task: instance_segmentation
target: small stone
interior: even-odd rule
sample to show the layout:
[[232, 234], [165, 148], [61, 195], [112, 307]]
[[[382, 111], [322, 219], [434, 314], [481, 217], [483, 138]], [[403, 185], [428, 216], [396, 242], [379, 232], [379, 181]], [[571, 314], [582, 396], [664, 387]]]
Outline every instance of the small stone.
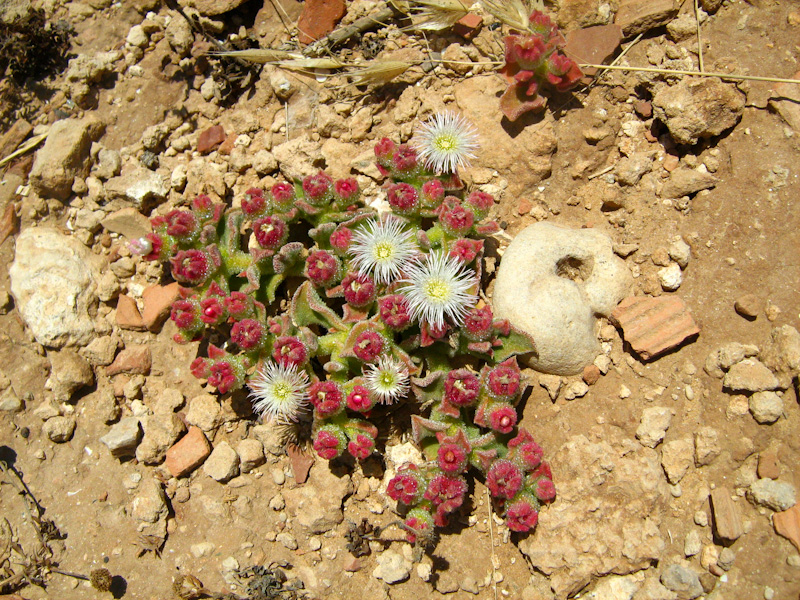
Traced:
[[352, 573], [357, 572], [363, 567], [362, 563], [360, 559], [352, 556], [347, 556], [344, 563], [342, 567], [344, 571]]
[[748, 497], [755, 504], [769, 508], [775, 511], [785, 511], [793, 507], [796, 502], [796, 492], [794, 486], [788, 483], [775, 481], [767, 478], [762, 478], [750, 485]]
[[459, 588], [458, 583], [452, 575], [445, 571], [446, 572], [441, 573], [435, 583], [435, 587], [436, 591], [442, 594], [448, 594], [455, 593]]
[[475, 595], [479, 594], [480, 589], [477, 581], [474, 577], [470, 576], [465, 576], [460, 584], [460, 588], [464, 591], [469, 593]]
[[780, 475], [780, 468], [777, 453], [771, 450], [759, 453], [757, 472], [759, 478], [777, 479]]
[[206, 154], [214, 149], [226, 139], [226, 135], [222, 126], [216, 125], [217, 126], [212, 126], [205, 130], [199, 135], [197, 143], [197, 151], [202, 154]]
[[656, 298], [643, 296], [625, 298], [611, 313], [610, 319], [616, 326], [621, 328], [625, 339], [643, 359], [650, 360], [680, 345], [690, 338], [697, 335], [700, 331], [682, 299], [676, 296], [664, 296]]
[[50, 352], [47, 356], [51, 364], [51, 372], [45, 386], [53, 392], [56, 401], [69, 401], [77, 391], [94, 383], [94, 374], [90, 365], [74, 350], [66, 348], [56, 352]]
[[285, 500], [283, 496], [279, 493], [270, 499], [268, 507], [274, 511], [282, 511], [286, 506]]
[[149, 40], [141, 25], [135, 25], [131, 27], [125, 41], [130, 45], [141, 48], [147, 46]]
[[552, 400], [555, 401], [563, 384], [563, 380], [559, 375], [543, 374], [539, 374], [539, 385], [545, 389]]
[[457, 21], [452, 27], [451, 30], [454, 34], [458, 35], [468, 40], [474, 39], [480, 31], [484, 21], [480, 15], [470, 12]]
[[197, 426], [205, 432], [209, 432], [215, 429], [220, 425], [222, 418], [220, 405], [215, 396], [208, 394], [204, 394], [191, 399], [188, 404], [188, 409], [185, 416], [187, 423]]
[[113, 426], [106, 435], [100, 438], [101, 442], [106, 445], [113, 456], [119, 458], [134, 456], [142, 433], [140, 426], [139, 418], [134, 417], [125, 417]]
[[670, 246], [668, 250], [669, 257], [679, 265], [681, 269], [685, 269], [688, 265], [691, 255], [691, 248], [682, 238], [678, 237]]
[[203, 466], [204, 472], [210, 477], [220, 482], [224, 482], [234, 477], [239, 474], [239, 466], [240, 460], [238, 454], [227, 442], [223, 441], [216, 446], [208, 457]]
[[404, 581], [409, 578], [410, 573], [413, 563], [402, 554], [390, 549], [380, 553], [377, 558], [378, 565], [373, 571], [372, 576], [389, 584], [394, 584]]
[[718, 566], [725, 571], [728, 571], [733, 565], [735, 561], [736, 556], [731, 548], [725, 547], [720, 553], [717, 563]]
[[125, 207], [110, 214], [100, 221], [103, 228], [109, 232], [121, 234], [128, 239], [132, 240], [140, 238], [151, 232], [152, 228], [147, 217], [142, 214], [134, 207]]
[[749, 408], [753, 416], [758, 423], [765, 424], [771, 424], [778, 420], [784, 413], [783, 400], [776, 392], [770, 391], [756, 392], [749, 398]]
[[306, 0], [297, 23], [299, 33], [299, 40], [301, 44], [309, 44], [327, 35], [334, 30], [335, 26], [342, 18], [346, 11], [345, 0]]
[[755, 319], [762, 309], [764, 304], [762, 299], [758, 296], [754, 294], [746, 294], [736, 299], [734, 305], [735, 311], [742, 316], [749, 319]]
[[[759, 354], [759, 348], [751, 344], [743, 344], [736, 342], [731, 342], [719, 348], [716, 352], [709, 356], [709, 361], [714, 361], [714, 366], [725, 371], [729, 370], [733, 365], [738, 363], [747, 358], [755, 356]], [[712, 374], [707, 368], [706, 371]]]
[[161, 286], [157, 285], [146, 288], [143, 292], [142, 296], [144, 308], [142, 313], [142, 317], [144, 324], [148, 330], [155, 332], [159, 331], [163, 323], [169, 315], [171, 307], [174, 302], [178, 298], [180, 291], [180, 287], [178, 283], [172, 283], [165, 286]]
[[126, 295], [122, 294], [118, 296], [115, 317], [117, 326], [124, 330], [142, 331], [146, 329], [144, 322], [134, 299]]
[[601, 371], [596, 364], [591, 364], [584, 367], [582, 377], [583, 381], [588, 385], [593, 385], [599, 381], [601, 375]]
[[738, 507], [732, 499], [730, 492], [725, 487], [718, 487], [711, 491], [710, 497], [713, 515], [714, 530], [721, 539], [733, 542], [740, 537], [744, 532], [741, 518]]
[[291, 463], [293, 475], [297, 484], [301, 484], [306, 482], [310, 469], [314, 463], [314, 458], [295, 444], [290, 444], [286, 446], [286, 451]]
[[240, 459], [240, 468], [242, 473], [248, 473], [265, 462], [265, 458], [263, 445], [258, 439], [245, 439], [240, 442], [236, 449]]
[[173, 477], [181, 477], [191, 472], [203, 463], [211, 452], [211, 446], [200, 428], [191, 426], [188, 433], [167, 451], [165, 466]]
[[72, 437], [76, 426], [76, 422], [74, 418], [65, 416], [56, 416], [47, 420], [42, 427], [42, 432], [52, 441], [58, 443], [63, 443], [69, 441]]
[[136, 450], [136, 457], [139, 462], [152, 465], [159, 464], [164, 461], [167, 451], [182, 434], [186, 431], [186, 427], [181, 419], [175, 413], [168, 416], [154, 415], [144, 417], [142, 424], [144, 429], [144, 435], [141, 442]]
[[216, 547], [213, 543], [209, 542], [203, 542], [199, 543], [190, 545], [190, 551], [192, 555], [196, 558], [202, 558], [207, 557], [212, 555]]
[[579, 397], [582, 397], [588, 393], [589, 389], [588, 385], [582, 381], [576, 381], [569, 385], [565, 390], [564, 396], [566, 400], [572, 400]]
[[755, 358], [747, 358], [733, 365], [723, 379], [723, 387], [733, 391], [752, 392], [757, 392], [769, 390], [773, 390], [779, 387], [778, 380], [767, 367]]
[[156, 479], [149, 478], [144, 480], [139, 487], [139, 492], [133, 500], [131, 504], [131, 516], [138, 521], [145, 523], [154, 523], [167, 516], [168, 509], [163, 491], [160, 483]]
[[700, 558], [700, 562], [702, 567], [707, 570], [716, 565], [719, 557], [719, 552], [716, 546], [712, 544], [708, 544], [703, 547]]
[[689, 557], [694, 556], [700, 553], [702, 546], [699, 533], [696, 529], [692, 529], [686, 536], [684, 542], [684, 556]]
[[651, 0], [647, 2], [642, 2], [635, 0], [621, 0], [614, 23], [622, 29], [623, 38], [626, 39], [648, 31], [654, 28], [665, 25], [677, 14], [678, 8], [672, 0]]
[[714, 429], [710, 427], [701, 427], [695, 434], [695, 465], [699, 467], [709, 465], [718, 457], [721, 452], [721, 447], [718, 440], [719, 436], [718, 432]]
[[666, 407], [650, 407], [643, 410], [640, 424], [636, 432], [636, 436], [643, 445], [650, 448], [655, 448], [663, 439], [672, 419], [672, 410]]
[[696, 524], [702, 527], [708, 526], [708, 515], [704, 510], [699, 510], [694, 513], [693, 519]]
[[695, 572], [674, 563], [666, 569], [661, 575], [660, 580], [663, 585], [668, 589], [678, 594], [682, 598], [692, 600], [703, 594], [703, 589], [698, 576]]
[[694, 461], [694, 441], [690, 438], [669, 441], [662, 446], [662, 453], [661, 462], [668, 480], [672, 484], [677, 484], [684, 476]]
[[666, 291], [674, 291], [678, 289], [682, 282], [682, 273], [680, 267], [677, 263], [673, 263], [668, 266], [658, 270], [659, 280], [662, 288]]
[[120, 373], [145, 375], [150, 372], [152, 361], [150, 348], [145, 345], [132, 345], [127, 347], [118, 354], [113, 362], [106, 369], [106, 374], [109, 378]]
[[276, 537], [276, 541], [282, 544], [286, 548], [293, 551], [298, 549], [298, 544], [295, 538], [290, 533], [286, 532], [280, 532]]
[[[781, 512], [777, 512], [772, 515], [772, 521], [776, 532], [780, 535], [786, 538], [800, 551], [800, 505], [796, 505], [791, 508]], [[800, 566], [799, 560], [796, 566]]]

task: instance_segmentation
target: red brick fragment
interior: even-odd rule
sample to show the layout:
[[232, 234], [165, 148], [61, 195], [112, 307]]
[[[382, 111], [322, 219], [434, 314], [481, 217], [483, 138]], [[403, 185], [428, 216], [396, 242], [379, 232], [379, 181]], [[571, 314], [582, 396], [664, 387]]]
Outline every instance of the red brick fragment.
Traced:
[[173, 477], [181, 477], [191, 472], [202, 465], [211, 452], [211, 445], [199, 427], [190, 426], [187, 434], [167, 450], [165, 466]]
[[289, 456], [296, 484], [302, 484], [307, 480], [310, 469], [314, 462], [314, 458], [305, 452], [297, 446], [290, 443], [287, 447], [287, 455]]
[[203, 154], [210, 152], [226, 139], [226, 135], [222, 126], [216, 125], [205, 130], [199, 135], [197, 145], [197, 151]]
[[237, 139], [238, 135], [234, 133], [230, 133], [225, 139], [221, 145], [217, 149], [220, 154], [229, 156], [234, 147], [235, 141]]
[[[578, 63], [601, 64], [615, 52], [619, 46], [622, 34], [619, 25], [610, 24], [571, 30], [566, 37], [566, 44], [564, 51], [568, 56], [573, 57]], [[590, 76], [596, 74], [596, 69], [586, 68], [583, 73]]]
[[140, 331], [145, 330], [145, 325], [134, 299], [126, 295], [120, 295], [118, 298], [115, 317], [116, 323], [121, 329]]
[[780, 466], [777, 453], [771, 450], [760, 453], [758, 459], [757, 473], [759, 478], [779, 479], [780, 474]]
[[772, 515], [773, 524], [775, 529], [778, 534], [786, 538], [794, 544], [797, 549], [800, 550], [800, 504], [795, 504], [793, 507], [785, 511], [777, 512]]
[[622, 329], [625, 340], [642, 359], [649, 360], [679, 346], [688, 339], [699, 334], [700, 330], [683, 300], [677, 296], [662, 296], [657, 298], [642, 296], [625, 298], [611, 313], [610, 320], [616, 326]]
[[148, 330], [155, 332], [159, 331], [163, 323], [169, 315], [172, 305], [179, 295], [180, 287], [178, 283], [173, 282], [165, 286], [154, 285], [145, 289], [142, 295], [144, 306], [142, 317], [144, 324]]
[[120, 352], [112, 363], [106, 369], [106, 375], [110, 377], [121, 373], [130, 374], [140, 374], [145, 375], [149, 373], [152, 363], [151, 353], [149, 347], [145, 345], [131, 345]]
[[591, 364], [584, 367], [583, 371], [582, 376], [583, 381], [588, 385], [594, 385], [599, 379], [601, 375], [600, 369], [594, 364]]
[[344, 0], [306, 0], [297, 24], [299, 32], [299, 40], [301, 44], [309, 44], [327, 35], [333, 31], [336, 25], [346, 12], [346, 6]]
[[467, 40], [471, 40], [477, 36], [481, 29], [483, 24], [483, 20], [482, 17], [474, 13], [469, 13], [460, 19], [452, 26], [451, 31]]

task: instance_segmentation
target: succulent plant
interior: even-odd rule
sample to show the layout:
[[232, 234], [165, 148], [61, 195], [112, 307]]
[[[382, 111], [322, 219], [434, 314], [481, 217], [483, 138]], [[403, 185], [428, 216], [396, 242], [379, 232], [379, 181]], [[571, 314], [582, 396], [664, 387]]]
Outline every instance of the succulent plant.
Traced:
[[576, 62], [565, 55], [562, 50], [566, 42], [563, 36], [549, 17], [540, 11], [533, 11], [529, 18], [529, 26], [525, 33], [509, 35], [504, 38], [505, 52], [505, 64], [501, 71], [510, 84], [500, 99], [500, 107], [503, 113], [509, 120], [514, 121], [526, 112], [543, 110], [547, 101], [540, 93], [544, 87], [551, 87], [558, 91], [566, 91], [577, 83], [583, 74]]
[[438, 173], [428, 169], [413, 147], [384, 138], [374, 147], [378, 165], [387, 178], [384, 188], [391, 211], [379, 213], [363, 204], [355, 179], [336, 180], [321, 172], [292, 183], [277, 183], [271, 190], [247, 189], [240, 208], [227, 208], [203, 195], [193, 200], [189, 210], [175, 210], [152, 219], [153, 233], [131, 245], [147, 258], [169, 264], [172, 276], [184, 286], [171, 314], [179, 344], [213, 334], [225, 344], [212, 345], [190, 365], [191, 372], [225, 395], [248, 386], [257, 415], [274, 422], [312, 420], [313, 449], [328, 461], [347, 454], [361, 461], [380, 448], [375, 418], [414, 401], [418, 405], [410, 427], [429, 463], [404, 466], [389, 483], [389, 495], [408, 508], [404, 526], [410, 541], [425, 542], [463, 502], [467, 489], [466, 476], [471, 469], [480, 472], [513, 531], [529, 531], [535, 526], [539, 507], [555, 497], [549, 469], [530, 433], [517, 427], [517, 406], [523, 387], [515, 356], [534, 351], [532, 340], [503, 320], [494, 319], [490, 307], [479, 300], [484, 237], [500, 230], [495, 222], [485, 220], [495, 199], [481, 191], [466, 193], [454, 167], [462, 162], [452, 156], [452, 172]]

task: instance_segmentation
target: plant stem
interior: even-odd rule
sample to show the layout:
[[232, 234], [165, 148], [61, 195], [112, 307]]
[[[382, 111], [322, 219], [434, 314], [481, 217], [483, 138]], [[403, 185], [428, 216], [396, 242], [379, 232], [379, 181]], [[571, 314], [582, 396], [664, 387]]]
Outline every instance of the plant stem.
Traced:
[[640, 72], [707, 77], [716, 77], [724, 80], [743, 81], [761, 81], [781, 83], [789, 83], [800, 84], [800, 80], [796, 79], [777, 78], [757, 76], [731, 74], [714, 72], [703, 72], [672, 69], [666, 69], [626, 66], [601, 65], [593, 64], [579, 64], [579, 68], [590, 68], [625, 71]]

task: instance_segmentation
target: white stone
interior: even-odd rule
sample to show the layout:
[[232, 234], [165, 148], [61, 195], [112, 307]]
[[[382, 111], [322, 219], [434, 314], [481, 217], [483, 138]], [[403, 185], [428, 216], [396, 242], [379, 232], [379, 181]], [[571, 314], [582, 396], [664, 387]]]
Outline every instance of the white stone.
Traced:
[[680, 266], [676, 263], [672, 263], [666, 267], [659, 269], [658, 274], [662, 288], [667, 291], [674, 291], [678, 289], [682, 283], [682, 274]]
[[539, 371], [562, 375], [577, 374], [601, 352], [595, 332], [596, 326], [595, 314], [608, 315], [619, 302], [629, 294], [633, 279], [624, 262], [613, 254], [611, 238], [595, 229], [574, 230], [540, 222], [530, 226], [517, 235], [505, 251], [498, 272], [493, 295], [495, 313], [498, 318], [505, 318], [532, 337], [536, 345], [537, 355], [530, 359], [529, 366]]
[[644, 409], [640, 424], [636, 432], [636, 436], [643, 445], [654, 449], [663, 439], [666, 432], [670, 425], [672, 417], [672, 413], [670, 409], [665, 407], [652, 407]]

